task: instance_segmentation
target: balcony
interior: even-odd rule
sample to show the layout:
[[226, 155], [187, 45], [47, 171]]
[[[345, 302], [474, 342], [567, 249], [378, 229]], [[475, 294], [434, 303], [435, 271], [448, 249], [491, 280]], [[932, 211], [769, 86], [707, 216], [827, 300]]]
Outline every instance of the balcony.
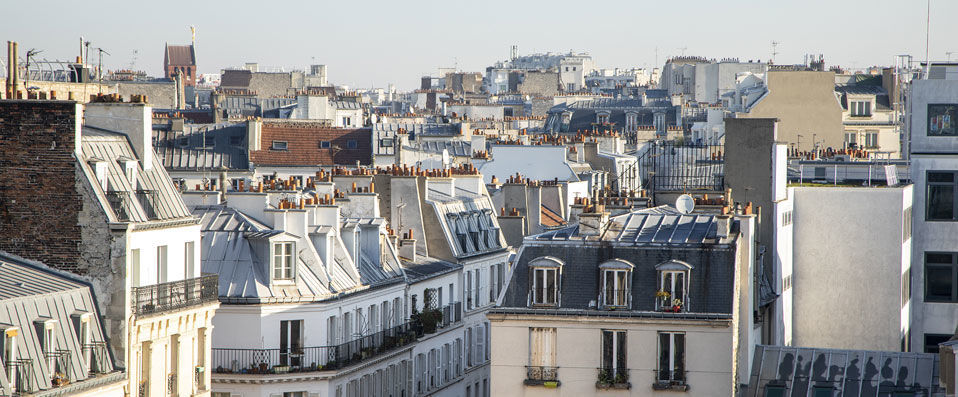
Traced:
[[83, 345], [82, 348], [84, 360], [88, 363], [88, 373], [92, 376], [105, 373], [110, 370], [110, 359], [108, 353], [106, 342], [102, 341], [96, 341]]
[[631, 388], [631, 384], [629, 381], [629, 370], [626, 368], [598, 368], [598, 378], [596, 384], [596, 388], [601, 390], [612, 389], [626, 390]]
[[44, 356], [47, 361], [49, 366], [53, 369], [51, 376], [51, 383], [53, 387], [60, 387], [69, 384], [71, 380], [70, 376], [72, 372], [72, 363], [71, 356], [72, 352], [68, 350], [58, 350], [50, 352], [45, 352]]
[[139, 382], [137, 396], [140, 397], [147, 397], [149, 393], [149, 382], [144, 380]]
[[442, 307], [441, 311], [442, 313], [442, 319], [440, 327], [442, 328], [446, 328], [452, 325], [454, 325], [462, 321], [462, 302], [458, 302]]
[[33, 359], [21, 359], [11, 361], [6, 363], [6, 368], [7, 378], [13, 390], [12, 396], [23, 396], [34, 392], [32, 385], [34, 380], [33, 363]]
[[544, 366], [527, 366], [527, 377], [523, 384], [530, 386], [544, 386], [548, 388], [554, 388], [560, 386], [561, 382], [557, 380], [558, 371], [558, 367]]
[[209, 274], [201, 277], [134, 288], [132, 294], [134, 314], [142, 316], [157, 313], [161, 313], [218, 301], [218, 278], [216, 274]]
[[374, 358], [397, 348], [411, 344], [421, 335], [410, 322], [402, 325], [362, 337], [352, 341], [333, 346], [303, 347], [295, 347], [284, 349], [248, 349], [212, 348], [212, 364], [217, 374], [258, 374], [265, 375], [332, 370], [342, 368]]
[[655, 378], [652, 386], [653, 390], [662, 390], [685, 391], [689, 391], [689, 386], [686, 382], [686, 375], [684, 370], [673, 370], [664, 369], [660, 370], [653, 370], [654, 378]]
[[170, 373], [167, 377], [167, 394], [171, 396], [177, 396], [177, 373]]

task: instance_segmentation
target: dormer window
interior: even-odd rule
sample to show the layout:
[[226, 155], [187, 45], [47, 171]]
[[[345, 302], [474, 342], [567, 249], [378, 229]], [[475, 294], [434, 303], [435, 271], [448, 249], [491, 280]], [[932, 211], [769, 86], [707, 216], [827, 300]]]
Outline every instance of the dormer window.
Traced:
[[57, 365], [57, 355], [55, 335], [56, 320], [42, 320], [36, 322], [36, 326], [40, 330], [42, 350], [46, 361], [47, 367], [51, 373], [57, 372], [56, 363]]
[[131, 187], [131, 189], [136, 189], [136, 185], [137, 181], [136, 177], [137, 173], [137, 162], [131, 159], [121, 160], [121, 164], [123, 165], [124, 169], [125, 176]]
[[659, 288], [656, 294], [656, 310], [661, 311], [665, 311], [678, 312], [687, 310], [688, 304], [688, 291], [690, 271], [692, 267], [690, 264], [676, 260], [671, 260], [655, 266], [659, 277]]
[[634, 267], [631, 263], [619, 259], [615, 259], [600, 265], [602, 289], [599, 301], [601, 302], [602, 307], [609, 309], [616, 308], [628, 308], [631, 303], [630, 295], [631, 287], [631, 272]]
[[865, 100], [860, 100], [856, 101], [850, 101], [850, 108], [851, 116], [856, 117], [866, 117], [871, 116], [872, 110], [872, 106], [871, 101]]
[[273, 280], [291, 280], [293, 277], [293, 264], [294, 242], [278, 242], [273, 244], [272, 266], [273, 272]]
[[560, 303], [560, 296], [559, 291], [561, 284], [561, 272], [563, 264], [560, 260], [552, 257], [542, 257], [533, 260], [530, 264], [530, 274], [531, 278], [530, 289], [530, 306], [558, 306]]
[[597, 113], [597, 123], [600, 124], [608, 124], [610, 120], [610, 114], [607, 112]]
[[98, 183], [103, 191], [107, 191], [108, 187], [108, 180], [107, 176], [108, 172], [107, 167], [107, 163], [101, 160], [95, 159], [88, 162], [93, 170]]
[[272, 141], [271, 149], [273, 150], [284, 151], [288, 150], [288, 142], [286, 141]]

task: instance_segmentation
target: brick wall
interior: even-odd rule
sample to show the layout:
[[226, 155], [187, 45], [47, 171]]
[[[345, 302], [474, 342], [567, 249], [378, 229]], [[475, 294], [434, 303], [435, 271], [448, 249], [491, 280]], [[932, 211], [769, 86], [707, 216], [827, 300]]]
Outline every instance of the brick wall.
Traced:
[[[362, 164], [371, 164], [372, 151], [371, 144], [371, 130], [367, 128], [357, 129], [348, 129], [329, 127], [306, 123], [278, 123], [264, 122], [262, 127], [261, 150], [250, 152], [250, 160], [254, 163], [260, 165], [301, 166], [328, 165], [338, 164], [343, 165], [355, 165], [357, 160]], [[273, 141], [287, 142], [287, 150], [272, 150]], [[319, 144], [324, 141], [330, 142], [330, 148], [321, 148]], [[356, 149], [348, 149], [350, 140], [356, 141]]]
[[0, 106], [0, 249], [64, 270], [84, 274], [78, 270], [81, 234], [78, 216], [83, 207], [83, 198], [76, 188], [79, 171], [74, 155], [77, 109], [74, 102], [60, 101], [1, 101]]

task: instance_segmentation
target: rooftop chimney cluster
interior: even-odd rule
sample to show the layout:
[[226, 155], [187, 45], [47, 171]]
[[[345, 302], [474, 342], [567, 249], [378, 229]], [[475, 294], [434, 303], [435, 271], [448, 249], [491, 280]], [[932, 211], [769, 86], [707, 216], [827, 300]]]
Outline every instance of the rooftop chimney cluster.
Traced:
[[797, 149], [789, 149], [789, 157], [794, 158], [799, 158], [807, 160], [820, 160], [830, 159], [839, 156], [848, 156], [854, 159], [869, 159], [869, 151], [861, 149], [841, 149], [835, 150], [829, 146], [828, 148], [811, 151], [800, 151]]

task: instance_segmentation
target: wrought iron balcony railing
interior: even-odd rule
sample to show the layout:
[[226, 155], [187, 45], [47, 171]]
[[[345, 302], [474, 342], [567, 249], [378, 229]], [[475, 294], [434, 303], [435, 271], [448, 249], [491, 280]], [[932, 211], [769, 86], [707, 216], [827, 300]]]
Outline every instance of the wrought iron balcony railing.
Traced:
[[209, 274], [200, 277], [135, 288], [133, 290], [133, 312], [138, 315], [145, 315], [190, 307], [217, 301], [218, 297], [218, 276], [214, 274]]
[[108, 372], [110, 369], [109, 365], [110, 361], [107, 345], [105, 341], [95, 341], [83, 345], [82, 348], [84, 360], [88, 366], [88, 374], [93, 375], [102, 374]]
[[561, 384], [558, 380], [558, 367], [546, 366], [527, 366], [527, 377], [523, 384], [532, 386], [541, 385], [558, 386]]
[[299, 372], [320, 371], [338, 369], [370, 359], [399, 347], [413, 343], [420, 335], [410, 322], [341, 344], [332, 346], [304, 347], [293, 347], [282, 349], [252, 349], [212, 348], [212, 366], [216, 373], [268, 374], [283, 374], [291, 372]]

